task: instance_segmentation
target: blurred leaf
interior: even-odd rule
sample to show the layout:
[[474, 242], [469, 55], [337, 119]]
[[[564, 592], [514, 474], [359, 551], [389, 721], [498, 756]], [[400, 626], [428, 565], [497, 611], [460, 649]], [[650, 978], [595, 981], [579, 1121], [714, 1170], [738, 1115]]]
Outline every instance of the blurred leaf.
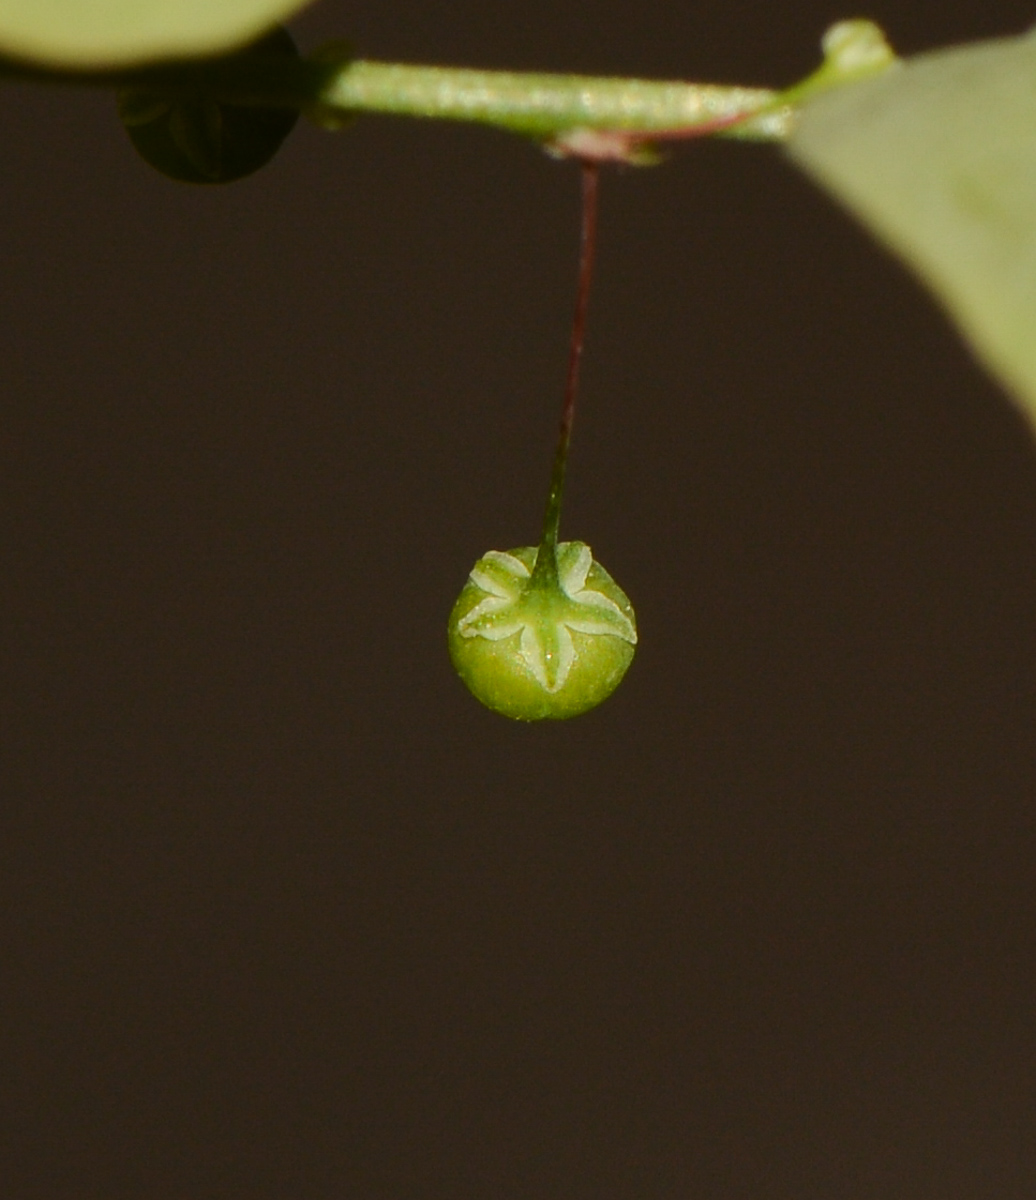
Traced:
[[790, 155], [912, 266], [944, 304], [980, 357], [1036, 421], [1036, 38], [1030, 35], [929, 53], [912, 59], [877, 78], [839, 88], [806, 103], [788, 147]]
[[[119, 115], [136, 150], [153, 168], [178, 181], [196, 183], [228, 183], [249, 175], [268, 163], [297, 122], [298, 110], [227, 104], [203, 95], [190, 98], [170, 99], [139, 89], [127, 89], [118, 94]], [[289, 33], [280, 27], [233, 57], [243, 59], [275, 56], [297, 58], [298, 52]]]
[[219, 53], [250, 41], [280, 21], [304, 7], [310, 0], [0, 0], [0, 53], [59, 66], [101, 67], [173, 57], [189, 57]]

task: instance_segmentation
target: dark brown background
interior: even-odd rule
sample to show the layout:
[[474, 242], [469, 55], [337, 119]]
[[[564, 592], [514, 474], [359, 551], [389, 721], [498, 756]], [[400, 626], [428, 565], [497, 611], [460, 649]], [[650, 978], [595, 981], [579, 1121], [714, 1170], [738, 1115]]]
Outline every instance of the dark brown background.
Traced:
[[[535, 538], [563, 376], [576, 251], [577, 173], [516, 140], [477, 129], [370, 120], [337, 137], [301, 127], [270, 170], [226, 191], [175, 187], [138, 162], [114, 119], [110, 97], [7, 88], [0, 111], [0, 1002], [0, 1195], [11, 1200], [1027, 1200], [1036, 1186], [1036, 455], [1029, 433], [913, 282], [771, 148], [701, 144], [657, 170], [608, 175], [603, 192], [602, 244], [565, 530], [589, 542], [637, 603], [643, 641], [627, 683], [599, 712], [561, 726], [515, 726], [479, 709], [452, 675], [443, 645], [445, 615], [478, 554]], [[782, 84], [810, 70], [827, 22], [852, 13], [816, 0], [777, 4], [327, 1], [296, 24], [304, 48], [346, 33], [371, 57]], [[1022, 1], [893, 4], [870, 5], [903, 51], [1024, 28], [1032, 14]]]

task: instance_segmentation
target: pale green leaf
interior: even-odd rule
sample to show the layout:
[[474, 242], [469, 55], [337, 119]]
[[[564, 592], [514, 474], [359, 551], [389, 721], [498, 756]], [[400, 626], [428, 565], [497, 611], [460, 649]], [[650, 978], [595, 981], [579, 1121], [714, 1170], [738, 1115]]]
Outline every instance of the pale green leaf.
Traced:
[[934, 52], [906, 61], [876, 78], [839, 88], [806, 102], [788, 148], [793, 158], [846, 205], [917, 271], [943, 303], [979, 356], [1036, 421], [1036, 38], [1029, 35]]
[[304, 7], [310, 0], [0, 0], [0, 54], [68, 67], [106, 67], [165, 58], [199, 56], [227, 51], [254, 39], [275, 24]]

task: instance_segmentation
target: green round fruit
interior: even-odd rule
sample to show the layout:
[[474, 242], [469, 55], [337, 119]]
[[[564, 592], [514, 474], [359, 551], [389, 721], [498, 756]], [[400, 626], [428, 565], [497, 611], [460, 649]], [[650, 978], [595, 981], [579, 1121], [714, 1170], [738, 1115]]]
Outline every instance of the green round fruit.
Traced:
[[[171, 98], [136, 88], [122, 90], [118, 96], [119, 116], [137, 152], [154, 168], [176, 181], [207, 184], [233, 182], [257, 171], [271, 160], [298, 120], [298, 109], [233, 105], [202, 95]], [[257, 42], [229, 57], [256, 61], [300, 57], [288, 30], [277, 28]]]
[[557, 572], [535, 572], [540, 547], [524, 547], [507, 552], [491, 551], [477, 562], [452, 611], [448, 626], [449, 652], [457, 672], [474, 696], [492, 710], [516, 720], [564, 719], [594, 708], [615, 690], [633, 659], [637, 638], [634, 610], [625, 594], [582, 542], [563, 542], [556, 546]]

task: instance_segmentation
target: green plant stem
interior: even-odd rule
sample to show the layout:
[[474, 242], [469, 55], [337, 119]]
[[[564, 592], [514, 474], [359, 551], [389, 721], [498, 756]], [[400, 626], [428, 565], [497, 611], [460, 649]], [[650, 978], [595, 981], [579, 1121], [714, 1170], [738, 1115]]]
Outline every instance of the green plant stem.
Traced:
[[341, 124], [353, 115], [365, 113], [476, 122], [501, 128], [543, 141], [557, 153], [585, 159], [637, 161], [636, 148], [652, 141], [711, 134], [765, 141], [783, 141], [791, 132], [797, 104], [814, 93], [886, 70], [895, 60], [879, 28], [866, 20], [851, 20], [835, 24], [824, 37], [824, 63], [811, 76], [783, 92], [762, 88], [577, 75], [492, 71], [352, 60], [340, 49], [327, 50], [308, 60], [248, 54], [105, 71], [65, 70], [0, 58], [0, 80], [139, 90], [159, 98], [207, 98], [233, 105], [298, 108], [329, 127]]
[[362, 113], [479, 122], [547, 141], [575, 129], [601, 129], [648, 135], [729, 125], [769, 110], [738, 127], [737, 136], [776, 141], [786, 135], [790, 106], [771, 108], [778, 94], [770, 89], [571, 75], [474, 70], [356, 60], [337, 64], [321, 61], [264, 59], [236, 60], [230, 57], [107, 71], [60, 70], [9, 60], [0, 60], [0, 78], [70, 86], [137, 89], [172, 98], [205, 95], [224, 102], [250, 106], [297, 107], [328, 123]]
[[[402, 65], [359, 60], [342, 69], [323, 89], [320, 104], [334, 111], [369, 112], [480, 122], [538, 138], [549, 139], [576, 128], [648, 133], [732, 123], [771, 106], [778, 95], [770, 89], [572, 75], [491, 71]], [[766, 140], [781, 137], [788, 113], [772, 112], [743, 133]]]

